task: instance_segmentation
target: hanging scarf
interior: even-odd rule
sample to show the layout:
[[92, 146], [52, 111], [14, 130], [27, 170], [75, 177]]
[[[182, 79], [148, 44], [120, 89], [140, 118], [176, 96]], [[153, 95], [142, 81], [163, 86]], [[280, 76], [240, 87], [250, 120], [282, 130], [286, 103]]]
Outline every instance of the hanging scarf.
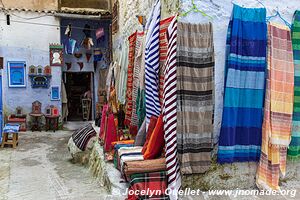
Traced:
[[299, 160], [300, 158], [300, 11], [296, 11], [294, 15], [293, 23], [292, 28], [292, 44], [293, 46], [294, 64], [295, 71], [294, 76], [295, 83], [294, 92], [294, 101], [293, 116], [292, 137], [291, 142], [288, 148], [288, 157], [293, 160]]
[[279, 190], [279, 180], [280, 172], [285, 176], [286, 167], [287, 147], [290, 143], [292, 123], [293, 104], [294, 84], [294, 69], [292, 49], [291, 37], [289, 28], [280, 25], [270, 24], [269, 23], [268, 28], [269, 39], [268, 44], [268, 71], [266, 91], [264, 114], [264, 119], [262, 131], [262, 148], [259, 165], [258, 167], [256, 183], [259, 188], [268, 190], [270, 189], [275, 190]]
[[244, 8], [234, 5], [231, 20], [228, 27], [227, 44], [225, 72], [224, 95], [224, 103], [221, 130], [219, 140], [218, 159], [218, 163], [244, 162], [251, 161], [258, 161], [260, 156], [261, 142], [261, 136], [263, 117], [263, 106], [265, 90], [266, 53], [267, 39], [266, 12], [266, 8]]

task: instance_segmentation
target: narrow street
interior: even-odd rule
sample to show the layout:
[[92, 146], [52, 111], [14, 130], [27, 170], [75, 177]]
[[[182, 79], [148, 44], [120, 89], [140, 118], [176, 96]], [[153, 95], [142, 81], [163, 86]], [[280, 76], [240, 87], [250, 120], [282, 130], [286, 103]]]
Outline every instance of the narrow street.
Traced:
[[11, 148], [0, 149], [0, 194], [5, 194], [0, 196], [0, 200], [31, 200], [35, 199], [52, 200], [56, 199], [59, 200], [79, 200], [83, 199], [94, 200], [105, 199], [106, 193], [94, 179], [87, 168], [81, 165], [72, 163], [70, 155], [67, 148], [67, 143], [72, 132], [70, 131], [59, 131], [57, 132], [32, 132], [20, 133], [19, 145], [17, 149], [9, 149]]

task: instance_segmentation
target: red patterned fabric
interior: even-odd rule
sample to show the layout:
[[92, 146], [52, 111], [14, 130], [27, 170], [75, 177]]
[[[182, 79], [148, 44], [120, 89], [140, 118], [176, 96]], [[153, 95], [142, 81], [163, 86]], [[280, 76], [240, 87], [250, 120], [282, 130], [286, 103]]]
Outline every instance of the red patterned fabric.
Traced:
[[114, 116], [113, 114], [109, 114], [107, 122], [107, 127], [105, 135], [104, 146], [104, 150], [107, 152], [112, 150], [112, 142], [118, 141], [117, 140], [117, 132], [115, 123]]
[[100, 128], [99, 139], [100, 141], [104, 141], [105, 133], [105, 127], [106, 117], [106, 113], [108, 110], [108, 105], [104, 105], [102, 110], [101, 123]]
[[142, 154], [144, 154], [146, 152], [149, 141], [151, 137], [153, 131], [156, 125], [157, 121], [157, 117], [153, 116], [150, 119], [150, 121], [147, 132], [146, 140], [142, 150]]
[[167, 58], [168, 44], [167, 34], [167, 30], [171, 22], [174, 18], [174, 16], [165, 19], [160, 22], [160, 35], [159, 37], [160, 41], [159, 48], [160, 56], [160, 60], [159, 79], [159, 97], [161, 105], [162, 105], [163, 93], [164, 75], [165, 67], [165, 62]]
[[127, 200], [147, 200], [151, 199], [160, 200], [168, 200], [169, 198], [167, 194], [165, 194], [167, 187], [167, 176], [165, 171], [160, 172], [146, 173], [141, 174], [137, 174], [131, 175], [131, 179], [129, 189], [128, 196]]
[[126, 114], [124, 123], [128, 126], [131, 124], [133, 100], [132, 98], [133, 82], [134, 63], [135, 53], [135, 49], [137, 36], [137, 32], [136, 32], [133, 34], [128, 38], [129, 42], [129, 53], [127, 79], [126, 101]]

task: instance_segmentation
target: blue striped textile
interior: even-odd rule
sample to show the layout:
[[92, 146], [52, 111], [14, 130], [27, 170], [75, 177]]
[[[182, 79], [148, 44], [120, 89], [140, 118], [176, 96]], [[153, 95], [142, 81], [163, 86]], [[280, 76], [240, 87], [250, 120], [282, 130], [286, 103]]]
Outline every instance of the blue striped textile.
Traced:
[[261, 146], [264, 96], [265, 90], [267, 34], [266, 13], [266, 8], [243, 8], [234, 4], [231, 20], [228, 27], [226, 54], [224, 93], [224, 105], [221, 129], [219, 141], [218, 158], [219, 163], [243, 162], [252, 161], [258, 161], [260, 156]]
[[159, 37], [160, 17], [160, 13], [161, 5], [160, 0], [157, 0], [155, 5], [152, 10], [149, 20], [147, 37], [146, 38], [145, 61], [146, 66], [145, 67], [145, 86], [146, 108], [146, 128], [148, 125], [152, 116], [159, 116], [161, 110], [159, 98]]

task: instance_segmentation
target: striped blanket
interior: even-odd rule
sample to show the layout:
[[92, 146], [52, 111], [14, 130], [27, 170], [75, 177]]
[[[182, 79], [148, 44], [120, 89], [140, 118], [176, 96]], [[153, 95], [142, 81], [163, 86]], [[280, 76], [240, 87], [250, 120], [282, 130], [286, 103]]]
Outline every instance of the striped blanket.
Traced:
[[126, 200], [147, 200], [151, 199], [160, 200], [169, 200], [169, 198], [167, 194], [166, 195], [167, 183], [167, 177], [166, 172], [163, 171], [161, 172], [143, 173], [139, 174], [135, 174], [131, 176], [131, 179], [128, 194], [128, 199]]
[[213, 99], [214, 91], [214, 59], [213, 36], [212, 24], [189, 24], [178, 22], [177, 49], [177, 116], [177, 139], [181, 173], [185, 174], [202, 173], [210, 168], [212, 145], [213, 123], [213, 107], [214, 103]]
[[131, 123], [133, 104], [132, 94], [133, 86], [133, 78], [134, 68], [135, 50], [137, 36], [137, 32], [135, 32], [128, 38], [129, 42], [129, 53], [127, 75], [127, 82], [126, 87], [127, 85], [126, 94], [126, 113], [125, 120], [124, 124], [129, 126]]
[[294, 60], [294, 69], [295, 67], [294, 74], [294, 103], [292, 127], [292, 139], [290, 144], [288, 148], [288, 157], [293, 160], [299, 160], [300, 158], [300, 11], [296, 11], [294, 15], [293, 23], [292, 28], [292, 41]]
[[159, 28], [160, 20], [161, 4], [160, 0], [157, 0], [152, 10], [150, 19], [147, 19], [149, 23], [147, 24], [148, 30], [146, 38], [145, 49], [145, 64], [146, 62], [145, 71], [145, 85], [146, 107], [146, 130], [150, 122], [150, 118], [153, 116], [159, 116], [161, 111], [159, 99], [159, 41]]
[[124, 163], [130, 161], [139, 161], [144, 160], [144, 158], [142, 152], [142, 147], [123, 147], [118, 150], [119, 162], [117, 163], [120, 163], [120, 170], [123, 177], [125, 177], [124, 172]]
[[89, 141], [92, 137], [96, 136], [96, 132], [92, 126], [93, 125], [89, 124], [77, 130], [72, 134], [72, 138], [75, 144], [80, 150], [85, 151], [86, 149], [86, 147]]
[[273, 24], [269, 24], [268, 27], [268, 71], [266, 91], [263, 126], [262, 131], [262, 148], [260, 160], [257, 172], [257, 177], [256, 182], [258, 187], [262, 189], [268, 189], [279, 190], [279, 178], [280, 172], [285, 176], [286, 166], [287, 148], [290, 142], [292, 125], [293, 102], [294, 86], [294, 69], [291, 37], [289, 28], [281, 25]]
[[261, 142], [261, 136], [263, 117], [263, 106], [265, 90], [266, 53], [267, 39], [266, 12], [266, 8], [244, 8], [234, 5], [231, 20], [228, 27], [227, 44], [225, 72], [223, 116], [219, 141], [218, 158], [219, 163], [243, 162], [252, 161], [258, 161], [260, 156]]
[[168, 179], [168, 187], [171, 191], [170, 198], [172, 200], [177, 200], [178, 198], [177, 192], [181, 186], [181, 179], [177, 148], [177, 136], [176, 138], [177, 130], [177, 78], [176, 74], [177, 68], [176, 56], [177, 48], [177, 17], [174, 17], [168, 28], [168, 47], [167, 56], [165, 64], [165, 72], [163, 88], [163, 102], [162, 106], [164, 123], [165, 140], [166, 148], [166, 160]]

